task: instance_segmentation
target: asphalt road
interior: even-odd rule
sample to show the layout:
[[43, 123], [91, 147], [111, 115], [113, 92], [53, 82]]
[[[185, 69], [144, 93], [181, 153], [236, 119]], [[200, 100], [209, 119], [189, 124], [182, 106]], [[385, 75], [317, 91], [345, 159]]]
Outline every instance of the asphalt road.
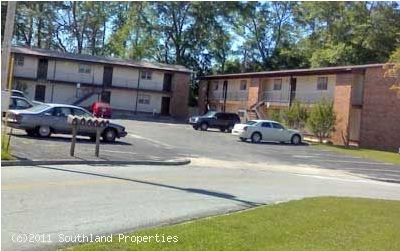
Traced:
[[[236, 137], [228, 133], [222, 133], [218, 130], [200, 131], [193, 130], [191, 126], [186, 124], [163, 123], [128, 120], [113, 120], [127, 127], [128, 136], [119, 140], [113, 144], [102, 144], [100, 148], [100, 160], [168, 160], [180, 158], [189, 158], [195, 163], [199, 162], [212, 164], [218, 162], [218, 166], [223, 165], [227, 167], [237, 165], [250, 166], [264, 169], [273, 168], [277, 166], [286, 167], [292, 169], [310, 168], [328, 170], [339, 170], [364, 177], [368, 177], [380, 180], [400, 183], [400, 166], [375, 161], [368, 159], [340, 154], [311, 147], [307, 145], [294, 146], [289, 144], [268, 143], [254, 144], [247, 142], [242, 142]], [[28, 137], [22, 130], [14, 130], [11, 145], [13, 151], [20, 159], [39, 160], [54, 159], [52, 160], [72, 159], [69, 155], [71, 136], [61, 135], [55, 135], [49, 139], [40, 139]], [[80, 138], [76, 146], [75, 159], [84, 160], [97, 159], [94, 155], [94, 144], [86, 138]]]
[[[102, 144], [100, 154], [102, 158], [114, 157], [129, 159], [134, 158], [167, 159], [180, 157], [192, 159], [192, 163], [186, 166], [90, 165], [26, 166], [2, 167], [2, 250], [52, 250], [56, 247], [71, 244], [59, 242], [59, 235], [97, 234], [119, 233], [207, 216], [260, 205], [316, 196], [349, 196], [400, 200], [400, 184], [381, 182], [359, 177], [367, 175], [382, 179], [398, 179], [400, 167], [365, 159], [342, 155], [314, 148], [307, 145], [296, 146], [270, 143], [258, 144], [244, 143], [229, 134], [216, 131], [195, 131], [189, 125], [168, 123], [153, 123], [140, 121], [116, 120], [126, 126], [129, 134], [115, 144]], [[20, 159], [57, 159], [68, 158], [70, 137], [57, 135], [49, 139], [38, 139], [26, 137], [23, 133], [15, 131], [11, 146]], [[53, 242], [41, 243], [14, 242], [22, 234], [42, 234]], [[83, 138], [78, 141], [78, 158], [91, 155], [93, 144]]]
[[[293, 174], [285, 172], [244, 169], [231, 169], [215, 167], [183, 166], [98, 166], [66, 166], [2, 167], [2, 250], [53, 250], [57, 247], [72, 244], [63, 242], [60, 236], [95, 235], [124, 232], [228, 212], [254, 206], [315, 196], [349, 196], [400, 200], [400, 185], [349, 177], [340, 177], [303, 174]], [[27, 242], [21, 239], [25, 234], [45, 236], [45, 242]]]

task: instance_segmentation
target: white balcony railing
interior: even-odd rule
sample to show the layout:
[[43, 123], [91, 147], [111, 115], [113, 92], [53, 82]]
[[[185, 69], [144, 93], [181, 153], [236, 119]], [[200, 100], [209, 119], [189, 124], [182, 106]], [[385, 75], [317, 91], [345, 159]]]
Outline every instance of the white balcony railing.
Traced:
[[272, 91], [268, 91], [264, 92], [263, 97], [263, 101], [269, 102], [273, 102], [288, 103], [292, 100], [297, 100], [303, 103], [315, 103], [324, 98], [328, 101], [333, 101], [333, 92], [327, 91], [328, 90], [324, 90], [322, 91], [298, 91], [290, 92]]
[[[230, 91], [226, 93], [226, 100], [231, 101], [244, 101], [248, 100], [248, 92], [246, 91]], [[211, 93], [210, 91], [209, 99], [214, 100], [224, 100], [224, 98], [223, 91], [212, 91]]]

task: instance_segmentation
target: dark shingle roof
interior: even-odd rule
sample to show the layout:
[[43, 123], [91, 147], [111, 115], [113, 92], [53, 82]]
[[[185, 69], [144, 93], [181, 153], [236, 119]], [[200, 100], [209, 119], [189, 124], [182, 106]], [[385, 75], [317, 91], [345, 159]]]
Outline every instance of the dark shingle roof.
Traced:
[[290, 76], [313, 75], [329, 74], [333, 74], [346, 72], [350, 72], [354, 70], [362, 70], [367, 68], [376, 67], [383, 67], [384, 64], [368, 64], [366, 65], [340, 66], [332, 67], [311, 68], [307, 69], [296, 69], [288, 70], [272, 71], [254, 72], [244, 73], [222, 74], [210, 75], [202, 77], [202, 79], [214, 79], [235, 78], [240, 78], [263, 77], [267, 77]]
[[124, 66], [131, 67], [151, 69], [164, 70], [169, 71], [191, 73], [192, 71], [184, 66], [178, 65], [173, 65], [158, 63], [142, 61], [137, 61], [124, 59], [104, 57], [95, 56], [84, 54], [78, 54], [47, 50], [43, 49], [23, 47], [13, 46], [11, 50], [14, 53], [36, 56], [43, 56], [51, 58], [56, 58], [70, 60], [87, 62], [107, 64]]

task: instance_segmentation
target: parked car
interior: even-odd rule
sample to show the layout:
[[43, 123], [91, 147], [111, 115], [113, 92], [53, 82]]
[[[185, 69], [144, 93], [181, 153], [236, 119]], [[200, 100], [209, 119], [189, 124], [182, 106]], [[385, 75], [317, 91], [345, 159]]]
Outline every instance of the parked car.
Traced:
[[91, 112], [92, 112], [94, 116], [99, 117], [107, 118], [111, 118], [112, 114], [112, 109], [109, 103], [98, 101], [96, 102], [94, 102], [91, 107]]
[[[52, 133], [67, 134], [72, 134], [72, 126], [66, 122], [68, 115], [82, 116], [89, 118], [95, 118], [92, 114], [83, 108], [71, 105], [59, 104], [42, 104], [23, 110], [9, 110], [10, 113], [8, 121], [8, 125], [13, 128], [21, 129], [25, 130], [28, 135], [32, 136], [49, 137]], [[109, 123], [109, 125], [101, 130], [101, 134], [103, 141], [112, 142], [117, 138], [125, 137], [127, 134], [124, 126], [112, 123]], [[96, 135], [96, 127], [80, 126], [79, 125], [77, 134], [83, 136], [88, 136], [92, 139], [95, 139]]]
[[27, 97], [23, 91], [13, 89], [10, 91], [8, 90], [2, 91], [2, 99], [6, 94], [7, 92], [11, 93], [8, 95], [12, 96], [25, 98], [25, 99], [30, 101], [33, 105], [36, 105], [43, 104], [43, 102], [38, 101], [30, 99], [31, 98]]
[[222, 132], [226, 130], [229, 132], [233, 129], [235, 124], [240, 123], [240, 119], [238, 115], [234, 113], [220, 112], [214, 111], [210, 111], [205, 114], [206, 115], [200, 116], [194, 116], [189, 119], [189, 124], [191, 124], [195, 130], [200, 129], [204, 131], [205, 131], [209, 128], [217, 128], [221, 130]]
[[236, 124], [232, 130], [232, 134], [239, 137], [243, 142], [250, 138], [253, 143], [257, 143], [261, 141], [290, 142], [296, 145], [302, 143], [302, 136], [300, 132], [295, 130], [287, 129], [282, 125], [276, 121], [268, 120], [251, 120], [243, 124]]
[[[4, 107], [6, 106], [6, 104], [2, 99], [2, 109], [1, 107], [2, 116], [4, 117], [7, 110], [12, 109], [17, 110], [26, 109], [30, 108], [34, 106], [32, 102], [22, 97], [12, 96], [10, 98], [8, 107]], [[2, 98], [3, 100], [3, 97]]]

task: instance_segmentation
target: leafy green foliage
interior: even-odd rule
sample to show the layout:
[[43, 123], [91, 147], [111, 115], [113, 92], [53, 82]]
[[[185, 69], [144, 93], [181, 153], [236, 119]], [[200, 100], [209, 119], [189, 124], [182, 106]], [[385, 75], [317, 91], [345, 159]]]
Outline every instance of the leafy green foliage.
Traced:
[[318, 138], [321, 143], [324, 138], [328, 138], [330, 134], [334, 129], [336, 118], [333, 108], [333, 102], [329, 102], [325, 99], [321, 99], [320, 101], [313, 106], [309, 115], [307, 122], [308, 129]]
[[303, 105], [297, 100], [295, 100], [289, 108], [283, 112], [283, 119], [288, 127], [298, 129], [304, 129], [305, 126], [307, 122], [309, 115], [306, 107]]

